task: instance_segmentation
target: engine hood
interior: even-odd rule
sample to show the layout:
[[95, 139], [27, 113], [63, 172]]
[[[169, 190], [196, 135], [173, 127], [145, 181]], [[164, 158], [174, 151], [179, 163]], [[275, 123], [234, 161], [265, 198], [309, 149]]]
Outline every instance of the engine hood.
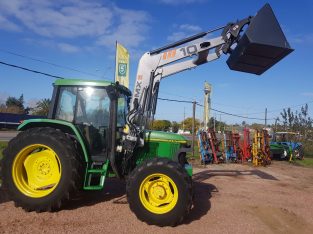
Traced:
[[164, 142], [183, 143], [184, 144], [188, 142], [188, 140], [184, 136], [174, 133], [158, 131], [156, 131], [149, 130], [145, 132], [145, 141], [149, 142], [153, 141]]

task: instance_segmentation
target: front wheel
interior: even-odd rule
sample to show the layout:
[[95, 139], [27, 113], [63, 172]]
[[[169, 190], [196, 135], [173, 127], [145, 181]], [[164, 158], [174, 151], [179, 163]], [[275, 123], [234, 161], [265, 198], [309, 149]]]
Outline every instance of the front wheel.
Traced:
[[296, 159], [303, 160], [304, 158], [304, 152], [303, 147], [299, 146], [293, 151], [293, 154]]
[[126, 192], [127, 190], [127, 198], [131, 209], [139, 219], [149, 224], [161, 226], [174, 226], [181, 222], [190, 210], [192, 205], [192, 182], [191, 178], [180, 164], [163, 158], [156, 158], [151, 160], [147, 160], [136, 168], [134, 170], [128, 178]]

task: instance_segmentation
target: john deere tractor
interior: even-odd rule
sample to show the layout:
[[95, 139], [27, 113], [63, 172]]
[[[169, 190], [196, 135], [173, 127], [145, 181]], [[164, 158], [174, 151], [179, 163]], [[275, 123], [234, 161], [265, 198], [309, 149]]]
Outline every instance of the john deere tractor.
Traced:
[[[192, 208], [192, 167], [187, 163], [186, 154], [190, 148], [185, 138], [177, 134], [147, 130], [156, 111], [160, 81], [164, 78], [179, 72], [187, 70], [217, 59], [223, 54], [230, 55], [227, 62], [230, 69], [260, 75], [292, 51], [268, 3], [256, 15], [211, 31], [201, 33], [144, 54], [139, 62], [133, 94], [129, 90], [115, 82], [61, 79], [55, 81], [50, 110], [48, 119], [35, 119], [24, 121], [17, 129], [21, 132], [9, 142], [1, 162], [1, 176], [4, 187], [15, 204], [27, 210], [40, 212], [58, 210], [80, 190], [101, 190], [105, 185], [105, 178], [114, 176], [127, 181], [126, 192], [130, 208], [141, 221], [161, 226], [179, 224]], [[204, 36], [221, 29], [221, 36], [210, 40]]]
[[292, 161], [290, 160], [297, 159], [302, 160], [304, 157], [304, 152], [302, 143], [298, 140], [300, 140], [300, 135], [299, 133], [291, 132], [275, 132], [273, 135], [272, 140], [270, 144], [271, 153], [273, 157], [274, 158], [283, 160], [287, 160]]

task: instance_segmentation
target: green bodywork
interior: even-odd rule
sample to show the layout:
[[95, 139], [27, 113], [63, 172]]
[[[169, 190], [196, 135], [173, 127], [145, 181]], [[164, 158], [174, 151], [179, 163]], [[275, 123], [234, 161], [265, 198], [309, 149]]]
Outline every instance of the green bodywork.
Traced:
[[186, 145], [187, 144], [187, 140], [182, 136], [177, 134], [155, 131], [146, 131], [145, 136], [145, 143], [144, 147], [140, 148], [139, 147], [135, 153], [138, 159], [136, 164], [140, 164], [143, 160], [157, 156], [172, 159], [176, 152], [180, 149], [182, 145]]
[[270, 146], [270, 151], [273, 159], [274, 158], [278, 156], [282, 159], [288, 157], [289, 157], [292, 152], [292, 149], [288, 146], [283, 144], [275, 143], [271, 143]]
[[[152, 131], [150, 130], [145, 132], [145, 136], [144, 140], [145, 142], [144, 147], [138, 148], [135, 152], [136, 157], [137, 161], [136, 160], [137, 165], [141, 164], [144, 160], [149, 159], [156, 157], [161, 157], [170, 159], [175, 161], [179, 160], [175, 157], [177, 157], [180, 149], [188, 146], [187, 139], [183, 136], [173, 133], [157, 131]], [[185, 168], [188, 174], [192, 177], [192, 168], [190, 164], [185, 164]]]
[[34, 127], [50, 127], [59, 128], [65, 132], [68, 132], [75, 136], [76, 136], [76, 138], [80, 144], [81, 145], [85, 160], [87, 162], [89, 161], [86, 146], [80, 133], [77, 129], [72, 123], [65, 121], [61, 120], [47, 119], [31, 119], [29, 120], [25, 120], [22, 124], [18, 126], [17, 130], [19, 131], [23, 131]]
[[[19, 131], [23, 131], [35, 127], [49, 127], [59, 129], [65, 133], [67, 133], [77, 141], [77, 145], [80, 145], [81, 149], [80, 151], [83, 156], [82, 158], [85, 162], [85, 177], [83, 189], [86, 190], [98, 190], [103, 188], [105, 179], [107, 177], [115, 176], [109, 160], [104, 158], [104, 162], [96, 163], [96, 167], [89, 150], [89, 144], [86, 139], [80, 128], [73, 123], [63, 120], [55, 119], [51, 117], [47, 119], [33, 119], [24, 121], [18, 128]], [[146, 131], [144, 137], [144, 147], [137, 147], [134, 152], [135, 162], [137, 166], [145, 160], [157, 157], [164, 157], [179, 162], [183, 153], [184, 154], [189, 151], [186, 138], [178, 134], [155, 131]], [[88, 80], [66, 79], [60, 79], [55, 81], [54, 86], [56, 88], [69, 86], [78, 87], [102, 87], [113, 86], [122, 93], [130, 97], [131, 93], [130, 90], [113, 82], [98, 80]], [[192, 167], [187, 163], [180, 163], [185, 166], [187, 173], [191, 176], [192, 174]], [[100, 181], [96, 185], [91, 182], [95, 175]], [[53, 107], [56, 105], [56, 100], [54, 100]]]
[[110, 85], [114, 85], [115, 83], [107, 81], [93, 80], [87, 80], [69, 79], [59, 79], [55, 81], [54, 85], [57, 86], [91, 86], [104, 87]]
[[[84, 186], [84, 190], [99, 190], [103, 188], [105, 179], [108, 176], [114, 175], [110, 169], [110, 164], [108, 159], [100, 168], [96, 169], [92, 168], [92, 161], [87, 149], [85, 142], [81, 133], [77, 127], [73, 123], [61, 120], [49, 119], [31, 119], [23, 122], [18, 128], [19, 131], [23, 131], [35, 127], [52, 127], [63, 131], [72, 135], [78, 141], [81, 146], [84, 158], [86, 165]], [[187, 139], [182, 136], [177, 134], [164, 132], [154, 131], [145, 131], [144, 146], [142, 147], [138, 147], [134, 153], [136, 160], [137, 165], [141, 164], [144, 160], [153, 158], [158, 157], [164, 157], [172, 160], [177, 161], [177, 156], [181, 148], [187, 147]], [[94, 174], [100, 175], [99, 185], [90, 185], [90, 177]], [[188, 174], [192, 177], [192, 168], [190, 164], [185, 164], [185, 168]]]

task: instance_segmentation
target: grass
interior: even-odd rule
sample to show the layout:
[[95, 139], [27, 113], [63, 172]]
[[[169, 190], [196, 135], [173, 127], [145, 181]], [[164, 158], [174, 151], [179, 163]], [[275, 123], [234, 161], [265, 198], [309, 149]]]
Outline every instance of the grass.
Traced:
[[[0, 160], [1, 160], [3, 155], [2, 152], [7, 145], [7, 142], [1, 142], [0, 140]], [[1, 184], [1, 178], [0, 180], [0, 186]], [[1, 166], [0, 169], [1, 171]]]
[[4, 142], [0, 141], [0, 159], [1, 159], [3, 155], [2, 156], [2, 152], [7, 145], [7, 142]]
[[[187, 158], [190, 159], [199, 159], [199, 149], [197, 141], [193, 142], [195, 143], [194, 148], [194, 157], [192, 157], [192, 152], [188, 152], [187, 154]], [[191, 146], [191, 142], [192, 141], [188, 142]]]
[[313, 168], [313, 158], [304, 158], [304, 160], [299, 160], [295, 161], [295, 164], [298, 165], [308, 167]]

